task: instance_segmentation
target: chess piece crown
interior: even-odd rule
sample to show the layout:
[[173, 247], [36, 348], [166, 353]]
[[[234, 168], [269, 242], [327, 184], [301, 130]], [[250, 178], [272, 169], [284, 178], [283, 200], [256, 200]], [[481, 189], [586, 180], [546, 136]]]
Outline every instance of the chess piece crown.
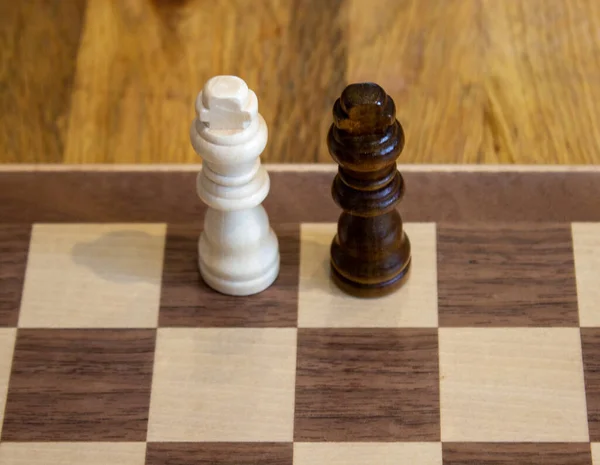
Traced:
[[334, 105], [333, 114], [334, 121], [328, 135], [328, 146], [332, 157], [340, 166], [332, 191], [336, 203], [345, 211], [364, 216], [378, 215], [395, 207], [401, 200], [404, 194], [404, 185], [402, 177], [396, 168], [396, 161], [404, 147], [405, 139], [403, 129], [395, 117], [395, 104], [379, 85], [371, 83], [361, 83], [348, 86]]
[[191, 142], [194, 149], [203, 159], [203, 169], [197, 179], [197, 192], [200, 198], [211, 207], [227, 210], [237, 210], [251, 207], [262, 202], [268, 194], [270, 187], [270, 181], [267, 173], [261, 165], [259, 157], [265, 148], [268, 140], [268, 131], [266, 123], [258, 111], [258, 101], [255, 93], [249, 89], [244, 81], [234, 76], [216, 76], [209, 80], [196, 98], [196, 117], [190, 131]]

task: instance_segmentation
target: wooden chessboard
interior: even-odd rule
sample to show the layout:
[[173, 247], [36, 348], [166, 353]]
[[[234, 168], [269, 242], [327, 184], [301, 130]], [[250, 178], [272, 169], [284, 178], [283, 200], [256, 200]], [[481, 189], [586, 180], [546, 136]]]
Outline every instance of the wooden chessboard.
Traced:
[[217, 294], [201, 283], [196, 266], [197, 242], [205, 209], [195, 195], [196, 167], [5, 167], [0, 174], [0, 399], [1, 424], [0, 465], [189, 465], [208, 464], [369, 465], [373, 464], [458, 465], [600, 464], [600, 168], [446, 167], [400, 167], [408, 187], [400, 209], [414, 252], [411, 278], [397, 294], [371, 301], [345, 296], [331, 284], [328, 274], [329, 246], [339, 211], [330, 197], [333, 166], [269, 167], [273, 187], [264, 205], [280, 238], [282, 264], [279, 278], [272, 287], [257, 296], [238, 298]]

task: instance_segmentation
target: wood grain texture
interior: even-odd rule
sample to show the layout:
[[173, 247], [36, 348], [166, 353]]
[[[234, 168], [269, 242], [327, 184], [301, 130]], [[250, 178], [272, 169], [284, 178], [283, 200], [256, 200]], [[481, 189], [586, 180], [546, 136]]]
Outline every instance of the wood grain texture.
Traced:
[[[147, 439], [152, 442], [291, 442], [293, 437], [294, 399], [296, 348], [296, 328], [158, 328]], [[243, 306], [243, 299], [237, 304]]]
[[243, 305], [239, 305], [241, 301], [239, 297], [217, 294], [203, 282], [198, 271], [197, 253], [198, 249], [198, 240], [201, 230], [199, 226], [174, 225], [169, 227], [166, 242], [159, 321], [160, 327], [295, 327], [297, 322], [298, 277], [299, 261], [299, 225], [284, 225], [275, 222], [272, 226], [279, 238], [281, 263], [280, 272], [276, 281], [264, 292], [243, 298]]
[[62, 162], [70, 109], [72, 86], [76, 69], [76, 62], [85, 8], [85, 0], [37, 0], [24, 2], [0, 1], [0, 162], [6, 163], [51, 162]]
[[[0, 328], [0, 421], [3, 425], [5, 410], [8, 388], [10, 383], [11, 370], [13, 362], [13, 356], [17, 331], [16, 328]], [[0, 446], [0, 463], [6, 463], [2, 458], [2, 446]]]
[[574, 269], [571, 231], [569, 225], [523, 224], [514, 226], [503, 224], [472, 226], [440, 224], [438, 228], [438, 286], [440, 326], [578, 326], [577, 294]]
[[294, 444], [294, 465], [312, 465], [316, 464], [339, 465], [366, 465], [370, 464], [387, 465], [411, 464], [426, 465], [441, 465], [441, 443], [433, 442], [382, 442], [377, 443], [363, 442], [357, 443], [339, 442], [335, 443], [329, 442], [306, 442]]
[[104, 442], [98, 443], [76, 442], [40, 442], [36, 443], [20, 442], [5, 442], [0, 447], [0, 462], [4, 465], [38, 465], [59, 464], [63, 465], [74, 464], [99, 465], [145, 465], [146, 444], [142, 442]]
[[331, 107], [346, 82], [347, 52], [347, 29], [346, 12], [347, 0], [289, 0], [291, 12], [289, 38], [290, 44], [286, 51], [287, 57], [280, 57], [282, 70], [261, 94], [267, 96], [271, 93], [275, 94], [268, 102], [277, 109], [271, 124], [267, 120], [270, 130], [271, 143], [264, 155], [264, 161], [303, 162], [331, 162], [325, 143], [330, 121]]
[[346, 83], [368, 80], [379, 82], [395, 97], [408, 140], [406, 163], [599, 163], [600, 111], [594, 103], [600, 99], [600, 51], [596, 31], [600, 26], [600, 4], [595, 0], [516, 0], [505, 2], [490, 0], [331, 0], [274, 0], [215, 2], [204, 0], [130, 0], [126, 1], [84, 0], [5, 2], [0, 7], [0, 84], [0, 162], [193, 162], [198, 160], [189, 146], [188, 130], [193, 114], [193, 99], [205, 80], [216, 74], [238, 74], [258, 93], [262, 112], [271, 128], [271, 139], [263, 158], [268, 161], [323, 162], [328, 160], [324, 142], [330, 104]]
[[399, 120], [406, 132], [407, 144], [403, 159], [407, 162], [466, 162], [475, 160], [480, 149], [484, 131], [481, 113], [483, 98], [479, 83], [482, 77], [483, 44], [481, 40], [481, 0], [452, 0], [441, 2], [434, 0], [378, 0], [374, 1], [350, 0], [347, 82], [374, 81], [383, 86], [396, 102]]
[[579, 443], [507, 443], [503, 444], [495, 443], [444, 443], [442, 447], [444, 465], [529, 465], [534, 464], [555, 465], [592, 465], [592, 459], [589, 444]]
[[571, 228], [577, 289], [579, 318], [580, 327], [600, 327], [600, 312], [598, 312], [598, 302], [600, 302], [600, 288], [597, 284], [597, 278], [600, 273], [600, 222], [592, 223], [572, 223]]
[[218, 74], [234, 74], [240, 76], [259, 96], [259, 109], [269, 125], [270, 140], [263, 158], [270, 161], [322, 161], [327, 153], [320, 153], [325, 135], [326, 108], [343, 82], [345, 66], [343, 24], [337, 22], [341, 1], [330, 2], [262, 0], [258, 3], [241, 1], [216, 3], [202, 0], [171, 2], [160, 0], [133, 0], [126, 2], [107, 2], [103, 0], [89, 0], [84, 33], [78, 57], [76, 81], [65, 156], [65, 162], [198, 162], [189, 142], [189, 127], [193, 117], [195, 96], [208, 78]]
[[194, 95], [202, 86], [214, 65], [211, 49], [224, 51], [219, 30], [225, 27], [224, 21], [226, 13], [233, 13], [233, 9], [216, 6], [212, 21], [201, 20], [215, 4], [198, 1], [195, 6], [187, 2], [173, 2], [169, 8], [164, 2], [141, 0], [122, 2], [90, 0], [87, 8], [84, 31], [79, 49], [77, 68], [65, 155], [65, 162], [127, 162], [138, 161], [155, 162], [166, 159], [176, 161], [196, 159], [189, 142], [189, 127], [192, 120]]
[[22, 293], [19, 318], [19, 327], [86, 328], [155, 328], [158, 316], [166, 225], [162, 223], [154, 224], [131, 224], [90, 224], [86, 225], [50, 224], [33, 224], [27, 259], [27, 270]]
[[407, 132], [407, 162], [512, 163], [598, 163], [597, 147], [600, 137], [598, 126], [599, 110], [591, 104], [600, 97], [600, 87], [592, 83], [600, 70], [600, 55], [595, 34], [600, 20], [600, 8], [594, 0], [563, 1], [521, 0], [502, 2], [491, 0], [454, 0], [443, 2], [432, 0], [380, 0], [373, 2], [353, 0], [350, 7], [348, 81], [375, 80], [385, 87], [398, 103], [399, 117]]
[[18, 332], [6, 405], [2, 436], [3, 441], [117, 441], [144, 441], [146, 437], [155, 343], [155, 330], [116, 330], [20, 329]]
[[443, 442], [587, 442], [589, 438], [580, 334], [579, 328], [551, 327], [496, 327], [492, 321], [488, 327], [438, 328], [440, 379], [441, 437]]
[[0, 326], [4, 326], [15, 327], [17, 324], [22, 293], [24, 277], [26, 268], [31, 229], [31, 225], [0, 225]]
[[[201, 219], [206, 209], [195, 193], [196, 172], [86, 172], [26, 172], [0, 173], [0, 221], [17, 223], [66, 221], [89, 222], [166, 222], [193, 223]], [[600, 172], [547, 173], [501, 172], [488, 173], [448, 172], [407, 172], [402, 174], [408, 189], [400, 209], [404, 222], [523, 222], [532, 223], [547, 222], [600, 221]], [[263, 204], [273, 222], [282, 223], [315, 222], [336, 222], [340, 211], [331, 198], [331, 185], [334, 173], [309, 172], [272, 172], [270, 193]]]
[[599, 163], [600, 159], [597, 148], [600, 141], [600, 108], [592, 103], [600, 100], [600, 86], [596, 84], [600, 69], [600, 53], [597, 31], [600, 27], [600, 3], [594, 0], [563, 1], [559, 0], [523, 0], [500, 2], [493, 0], [482, 0], [482, 32], [480, 41], [485, 43], [485, 77], [482, 82], [484, 98], [483, 119], [486, 129], [486, 135], [479, 160], [490, 161], [533, 163], [542, 160], [548, 163]]
[[295, 441], [388, 442], [439, 441], [440, 435], [437, 329], [312, 329], [300, 328], [298, 333], [297, 379], [296, 386]]
[[212, 465], [292, 465], [293, 461], [292, 443], [231, 443], [227, 442], [215, 443], [155, 443], [149, 442], [147, 448], [146, 465], [194, 465], [208, 463]]
[[588, 417], [590, 440], [594, 442], [600, 441], [600, 328], [581, 328], [582, 355], [584, 367]]

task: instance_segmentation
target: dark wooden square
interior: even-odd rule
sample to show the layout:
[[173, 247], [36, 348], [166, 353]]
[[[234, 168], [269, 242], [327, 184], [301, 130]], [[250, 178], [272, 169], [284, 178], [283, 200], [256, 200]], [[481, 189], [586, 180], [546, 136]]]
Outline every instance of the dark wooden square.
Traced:
[[173, 443], [151, 443], [147, 445], [146, 465], [197, 465], [201, 464], [222, 465], [292, 465], [293, 455], [292, 443], [230, 443], [226, 442], [216, 443], [197, 443], [193, 442]]
[[298, 339], [295, 432], [295, 441], [438, 441], [440, 437], [438, 355], [437, 329], [383, 329], [299, 329]]
[[528, 326], [578, 326], [577, 298], [571, 232], [568, 224], [554, 225], [543, 224], [503, 225], [438, 225], [438, 278], [439, 326], [484, 326], [493, 327]]
[[106, 330], [66, 329], [20, 329], [18, 332], [6, 405], [2, 437], [6, 441], [145, 441], [147, 426], [155, 342], [155, 330], [119, 329]]
[[7, 327], [14, 327], [17, 325], [27, 260], [31, 230], [31, 225], [0, 225], [0, 326]]
[[281, 262], [280, 273], [276, 281], [265, 291], [251, 296], [240, 297], [221, 294], [208, 287], [201, 278], [198, 268], [198, 241], [201, 230], [198, 226], [175, 225], [169, 227], [166, 243], [159, 322], [160, 327], [295, 327], [297, 322], [298, 283], [299, 275], [299, 225], [271, 225], [278, 236]]
[[443, 443], [443, 465], [533, 465], [537, 464], [552, 465], [592, 465], [591, 449], [589, 443]]
[[585, 380], [585, 386], [590, 440], [594, 442], [600, 441], [600, 328], [581, 328], [582, 348], [582, 352]]

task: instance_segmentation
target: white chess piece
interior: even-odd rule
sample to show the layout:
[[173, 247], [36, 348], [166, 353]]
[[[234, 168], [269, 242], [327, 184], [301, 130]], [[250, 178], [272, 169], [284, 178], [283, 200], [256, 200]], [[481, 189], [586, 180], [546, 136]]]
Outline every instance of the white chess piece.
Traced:
[[241, 296], [259, 293], [269, 287], [279, 275], [280, 260], [278, 239], [270, 226], [268, 216], [262, 204], [269, 192], [270, 184], [268, 173], [261, 165], [259, 157], [266, 145], [268, 137], [268, 129], [263, 117], [259, 114], [257, 97], [240, 78], [233, 76], [217, 76], [208, 81], [196, 99], [196, 117], [191, 127], [190, 135], [193, 148], [203, 159], [202, 169], [197, 179], [197, 194], [208, 207], [204, 221], [204, 230], [199, 239], [198, 250], [198, 262], [201, 275], [208, 286], [224, 294]]

